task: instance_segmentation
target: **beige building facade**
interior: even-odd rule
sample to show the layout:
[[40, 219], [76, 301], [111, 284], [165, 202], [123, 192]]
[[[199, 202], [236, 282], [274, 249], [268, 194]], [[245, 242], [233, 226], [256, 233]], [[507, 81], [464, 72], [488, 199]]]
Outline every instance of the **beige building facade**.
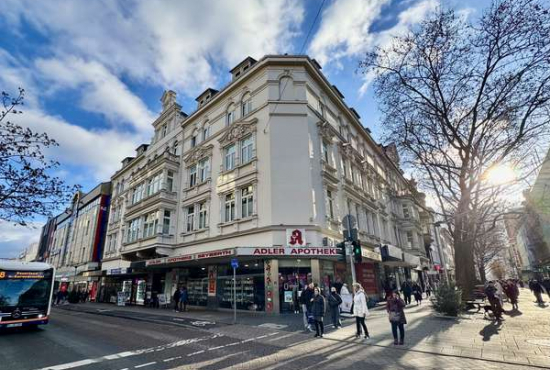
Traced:
[[155, 135], [150, 144], [138, 147], [135, 157], [124, 159], [122, 168], [112, 177], [113, 194], [102, 266], [104, 272], [102, 300], [111, 302], [119, 291], [127, 292], [127, 301], [138, 304], [168, 300], [178, 285], [187, 287], [191, 304], [230, 309], [231, 259], [237, 260], [237, 308], [275, 313], [291, 311], [296, 304], [297, 292], [310, 280], [325, 289], [351, 282], [349, 263], [338, 261], [336, 244], [343, 240], [344, 216], [351, 215], [362, 247], [363, 261], [356, 264], [357, 278], [373, 297], [381, 296], [384, 288], [392, 284], [398, 285], [408, 278], [422, 282], [431, 267], [421, 217], [422, 198], [414, 183], [403, 176], [396, 147], [377, 144], [355, 110], [346, 105], [342, 94], [325, 77], [316, 61], [304, 56], [275, 55], [256, 60], [247, 58], [232, 70], [232, 81], [220, 91], [209, 88], [197, 97], [197, 109], [189, 115], [182, 112], [173, 91], [166, 91], [162, 98], [163, 111], [154, 123]]

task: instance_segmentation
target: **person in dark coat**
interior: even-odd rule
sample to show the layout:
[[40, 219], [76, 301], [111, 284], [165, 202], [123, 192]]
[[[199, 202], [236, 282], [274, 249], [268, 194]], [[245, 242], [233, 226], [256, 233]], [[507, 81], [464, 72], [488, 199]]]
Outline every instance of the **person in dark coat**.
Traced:
[[425, 290], [426, 294], [426, 296], [428, 299], [431, 295], [432, 289], [430, 284], [428, 283], [427, 282]]
[[491, 306], [491, 310], [492, 310], [495, 317], [498, 321], [502, 320], [502, 317], [503, 309], [499, 299], [497, 295], [497, 289], [494, 284], [493, 282], [489, 282], [486, 287], [484, 291]]
[[412, 291], [415, 298], [415, 301], [419, 306], [422, 302], [422, 290], [420, 286], [417, 282], [414, 282], [412, 287]]
[[540, 305], [542, 305], [544, 303], [542, 298], [542, 294], [544, 290], [542, 285], [538, 282], [539, 281], [535, 279], [531, 281], [530, 287], [534, 294], [536, 298], [536, 302]]
[[545, 277], [541, 283], [541, 284], [544, 288], [550, 299], [550, 279]]
[[516, 283], [511, 279], [510, 278], [503, 288], [512, 305], [512, 309], [514, 310], [518, 310], [518, 302], [519, 290]]
[[[394, 345], [403, 345], [405, 333], [404, 326], [407, 323], [406, 318], [404, 311], [405, 303], [400, 297], [399, 293], [396, 291], [394, 291], [391, 298], [387, 301], [386, 305], [386, 309], [388, 313], [390, 324], [391, 322], [392, 333], [394, 340]], [[399, 331], [399, 338], [398, 335], [398, 329]]]
[[187, 309], [188, 299], [188, 291], [186, 287], [184, 286], [180, 292], [180, 307], [184, 313]]
[[340, 320], [340, 305], [342, 302], [342, 300], [340, 296], [337, 292], [336, 286], [331, 288], [331, 293], [328, 298], [328, 304], [330, 308], [331, 315], [332, 321], [334, 328], [337, 328], [342, 327]]
[[300, 304], [301, 304], [304, 317], [303, 318], [304, 323], [304, 327], [306, 331], [312, 331], [311, 325], [309, 322], [308, 317], [310, 313], [311, 298], [312, 299], [314, 294], [313, 291], [313, 283], [310, 283], [309, 285], [305, 287], [303, 291], [301, 293], [300, 300]]
[[320, 290], [317, 286], [314, 289], [314, 295], [311, 301], [311, 312], [314, 319], [316, 332], [315, 337], [323, 337], [324, 332], [324, 328], [323, 321], [325, 310], [325, 301], [324, 297], [320, 294]]
[[175, 312], [179, 311], [180, 296], [181, 294], [180, 289], [176, 289], [176, 290], [173, 295], [174, 309]]
[[404, 297], [404, 301], [406, 305], [411, 304], [412, 289], [412, 285], [410, 281], [408, 279], [401, 287], [401, 292], [403, 293]]

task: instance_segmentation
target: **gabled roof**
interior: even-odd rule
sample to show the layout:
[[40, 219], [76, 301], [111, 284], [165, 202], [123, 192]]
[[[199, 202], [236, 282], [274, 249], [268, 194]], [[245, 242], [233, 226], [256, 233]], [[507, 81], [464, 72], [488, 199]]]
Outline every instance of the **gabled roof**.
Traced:
[[248, 64], [252, 65], [256, 63], [257, 61], [253, 58], [249, 56], [239, 63], [232, 69], [229, 71], [232, 73], [243, 65]]
[[199, 95], [199, 96], [194, 100], [198, 102], [205, 96], [209, 93], [213, 96], [220, 91], [217, 90], [212, 88], [208, 88], [200, 94]]

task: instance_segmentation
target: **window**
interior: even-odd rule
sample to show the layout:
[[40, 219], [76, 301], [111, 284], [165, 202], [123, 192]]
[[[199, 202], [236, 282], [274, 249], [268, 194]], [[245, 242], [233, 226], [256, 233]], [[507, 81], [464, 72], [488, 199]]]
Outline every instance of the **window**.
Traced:
[[248, 186], [248, 187], [241, 189], [241, 216], [242, 218], [251, 217], [253, 214], [253, 190], [252, 186]]
[[205, 125], [202, 132], [202, 137], [203, 141], [204, 141], [210, 137], [210, 127], [209, 125]]
[[134, 188], [132, 196], [132, 204], [138, 203], [142, 199], [144, 190], [144, 183], [142, 183], [140, 184]]
[[181, 149], [179, 145], [179, 141], [176, 140], [174, 143], [173, 149], [173, 153], [176, 155], [180, 155], [181, 153]]
[[85, 235], [88, 235], [89, 231], [90, 224], [90, 220], [87, 220]]
[[157, 212], [156, 211], [146, 215], [144, 218], [143, 233], [143, 238], [147, 238], [155, 235], [158, 222], [157, 216]]
[[235, 217], [235, 197], [234, 193], [230, 193], [225, 196], [225, 215], [224, 220], [225, 222], [229, 222], [234, 221]]
[[347, 178], [348, 171], [346, 161], [343, 157], [342, 159], [342, 170], [344, 179], [346, 176]]
[[192, 136], [191, 139], [191, 147], [195, 147], [197, 143], [197, 139], [196, 141], [197, 137], [196, 136]]
[[410, 214], [409, 212], [408, 205], [404, 204], [402, 205], [403, 213], [403, 217], [408, 219], [409, 217], [410, 219]]
[[362, 190], [363, 188], [363, 180], [362, 173], [359, 171], [357, 171], [356, 174], [356, 183]]
[[171, 215], [171, 211], [167, 210], [165, 210], [164, 213], [163, 224], [163, 228], [162, 233], [165, 235], [169, 235], [170, 233]]
[[332, 219], [334, 219], [333, 199], [333, 196], [331, 191], [329, 190], [326, 191], [327, 196], [328, 214], [328, 216]]
[[249, 162], [253, 157], [254, 145], [253, 136], [250, 136], [241, 141], [241, 163], [243, 164]]
[[147, 187], [147, 196], [150, 196], [157, 193], [159, 191], [160, 191], [162, 179], [162, 173], [159, 173], [155, 175], [155, 176], [148, 180]]
[[172, 171], [168, 171], [167, 173], [166, 190], [166, 191], [171, 192], [173, 192], [174, 184], [174, 174]]
[[329, 149], [328, 144], [327, 142], [323, 140], [322, 143], [322, 157], [327, 164], [330, 164], [329, 157]]
[[162, 128], [162, 138], [166, 137], [168, 130], [168, 126], [165, 124]]
[[197, 181], [197, 167], [198, 166], [194, 165], [189, 168], [189, 187], [192, 187], [196, 185]]
[[195, 220], [195, 209], [194, 204], [193, 206], [189, 206], [187, 209], [187, 218], [186, 231], [189, 232], [193, 231], [194, 230]]
[[140, 229], [141, 223], [141, 218], [136, 218], [129, 222], [127, 226], [127, 242], [133, 242], [137, 240], [139, 236]]
[[252, 108], [251, 99], [250, 94], [246, 94], [243, 98], [243, 100], [241, 104], [241, 109], [242, 117], [246, 116], [247, 115], [251, 112]]
[[209, 176], [210, 170], [210, 165], [209, 158], [205, 158], [201, 160], [200, 160], [198, 164], [198, 179], [199, 183], [206, 181]]
[[207, 209], [206, 202], [203, 202], [198, 205], [199, 213], [199, 220], [198, 229], [203, 229], [207, 228], [208, 225], [207, 220]]
[[412, 231], [407, 231], [407, 244], [408, 248], [412, 248], [413, 246], [414, 240]]
[[235, 167], [236, 163], [236, 148], [235, 144], [233, 144], [225, 148], [224, 164], [225, 170], [231, 170]]
[[232, 109], [231, 111], [228, 111], [226, 117], [226, 125], [229, 125], [233, 123], [235, 119], [235, 113]]

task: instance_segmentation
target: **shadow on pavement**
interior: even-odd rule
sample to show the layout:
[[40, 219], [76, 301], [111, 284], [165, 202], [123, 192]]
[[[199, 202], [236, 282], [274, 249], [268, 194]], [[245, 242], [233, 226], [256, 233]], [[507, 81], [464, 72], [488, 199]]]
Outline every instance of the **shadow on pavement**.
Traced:
[[483, 337], [483, 341], [490, 341], [490, 340], [493, 335], [497, 335], [500, 333], [498, 333], [502, 325], [500, 321], [492, 321], [482, 329], [479, 334]]

